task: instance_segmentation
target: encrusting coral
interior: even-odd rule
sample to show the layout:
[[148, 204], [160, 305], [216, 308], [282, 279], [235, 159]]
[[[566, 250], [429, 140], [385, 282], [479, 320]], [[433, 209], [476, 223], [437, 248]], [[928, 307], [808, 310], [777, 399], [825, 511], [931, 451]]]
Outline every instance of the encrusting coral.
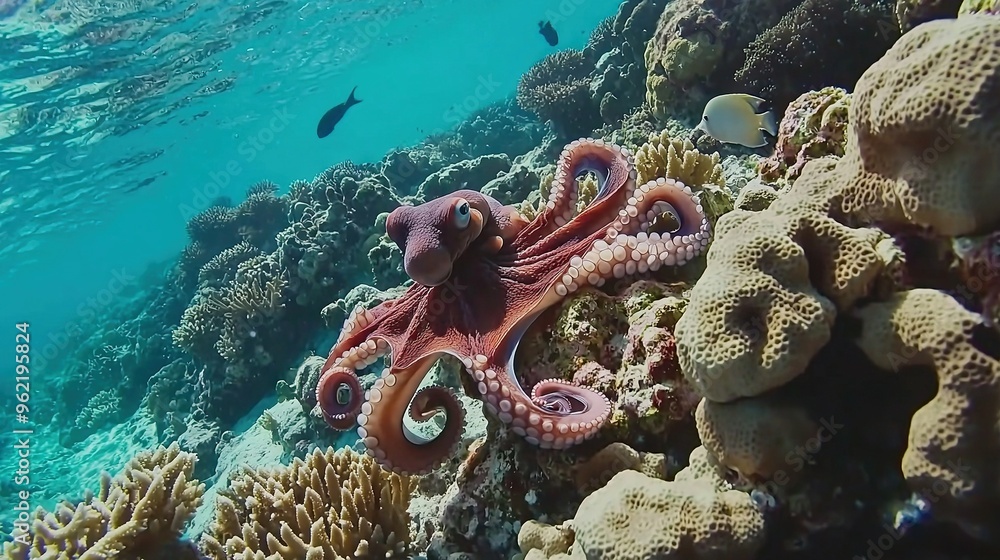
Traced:
[[219, 493], [215, 520], [203, 537], [202, 547], [207, 555], [217, 560], [346, 560], [403, 558], [410, 544], [408, 507], [414, 483], [409, 477], [385, 471], [370, 457], [346, 448], [336, 451], [329, 447], [325, 453], [317, 449], [303, 461], [297, 458], [287, 467], [258, 471], [246, 469], [230, 481], [230, 488]]
[[161, 447], [154, 451], [142, 453], [133, 458], [118, 476], [112, 478], [104, 473], [97, 496], [90, 495], [77, 504], [62, 502], [53, 513], [39, 508], [35, 511], [30, 532], [30, 545], [26, 546], [17, 542], [4, 544], [5, 557], [10, 559], [93, 560], [117, 558], [126, 553], [137, 557], [160, 552], [179, 545], [178, 540], [187, 522], [201, 503], [205, 486], [192, 477], [197, 458], [194, 454], [181, 452], [176, 443], [167, 448]]
[[[758, 212], [736, 210], [720, 218], [705, 273], [692, 290], [689, 306], [675, 328], [681, 372], [706, 400], [698, 409], [698, 428], [706, 447], [726, 466], [767, 476], [770, 466], [787, 460], [777, 454], [786, 448], [771, 427], [773, 457], [759, 457], [760, 445], [748, 460], [745, 441], [752, 436], [737, 407], [761, 407], [796, 440], [808, 435], [811, 427], [798, 411], [777, 409], [778, 395], [789, 395], [791, 382], [824, 371], [813, 359], [841, 333], [855, 333], [844, 343], [856, 342], [873, 365], [884, 370], [923, 367], [937, 376], [936, 395], [914, 412], [901, 471], [911, 491], [930, 502], [935, 519], [954, 523], [972, 538], [995, 542], [1000, 486], [995, 469], [1000, 392], [1000, 338], [988, 321], [956, 300], [962, 288], [947, 284], [951, 257], [913, 249], [914, 243], [950, 245], [955, 236], [989, 233], [1000, 227], [1000, 204], [993, 190], [1000, 182], [1000, 152], [995, 141], [1000, 121], [1000, 41], [1000, 18], [970, 14], [951, 20], [936, 20], [914, 28], [864, 74], [857, 85], [849, 110], [850, 130], [844, 156], [817, 159], [806, 164], [800, 177], [767, 208]], [[808, 393], [810, 385], [799, 383], [794, 394]]]

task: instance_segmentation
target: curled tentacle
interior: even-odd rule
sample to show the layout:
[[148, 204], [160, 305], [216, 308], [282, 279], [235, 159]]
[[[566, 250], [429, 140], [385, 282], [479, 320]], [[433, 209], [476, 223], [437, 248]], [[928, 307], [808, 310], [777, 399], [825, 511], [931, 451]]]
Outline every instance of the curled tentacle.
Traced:
[[363, 392], [358, 378], [354, 370], [340, 366], [336, 366], [325, 371], [317, 384], [317, 399], [325, 420], [332, 428], [343, 431], [353, 427], [361, 408], [363, 400]]
[[464, 408], [460, 406], [454, 407], [450, 404], [458, 402], [454, 392], [446, 387], [430, 386], [419, 390], [413, 398], [409, 408], [409, 417], [418, 422], [425, 422], [442, 412], [446, 414], [457, 414], [464, 418]]
[[472, 358], [464, 358], [462, 362], [477, 383], [477, 387], [489, 410], [519, 435], [525, 437], [528, 442], [541, 447], [561, 449], [574, 445], [596, 435], [611, 414], [611, 403], [605, 395], [588, 388], [557, 379], [546, 380], [536, 384], [530, 397], [522, 388], [512, 373], [505, 367], [489, 368], [483, 354]]
[[[432, 387], [419, 392], [417, 390], [424, 376], [440, 355], [434, 354], [418, 360], [409, 367], [401, 369], [393, 368], [385, 370], [369, 391], [367, 401], [361, 407], [361, 413], [358, 417], [358, 432], [369, 453], [385, 468], [399, 472], [416, 473], [428, 472], [450, 456], [460, 437], [464, 415], [461, 405], [452, 393], [444, 388]], [[402, 423], [412, 400], [413, 404], [409, 414], [415, 419], [426, 420], [442, 409], [447, 416], [444, 428], [436, 437], [429, 439], [414, 433]]]
[[594, 173], [597, 177], [599, 188], [597, 195], [584, 212], [588, 211], [599, 201], [625, 190], [623, 194], [627, 199], [635, 185], [636, 173], [632, 164], [632, 155], [628, 150], [615, 144], [589, 138], [582, 138], [566, 146], [559, 159], [546, 206], [540, 217], [530, 224], [527, 236], [531, 239], [541, 239], [571, 222], [577, 216], [578, 188], [578, 179], [588, 172]]

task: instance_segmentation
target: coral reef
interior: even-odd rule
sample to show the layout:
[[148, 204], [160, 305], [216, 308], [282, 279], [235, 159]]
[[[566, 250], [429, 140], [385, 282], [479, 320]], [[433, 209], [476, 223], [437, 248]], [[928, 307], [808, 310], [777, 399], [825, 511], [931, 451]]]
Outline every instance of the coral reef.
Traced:
[[732, 90], [732, 76], [745, 60], [744, 50], [752, 40], [775, 24], [802, 0], [754, 0], [743, 2], [730, 2], [711, 0], [679, 0], [667, 3], [659, 16], [653, 37], [648, 42], [644, 51], [646, 78], [646, 101], [656, 118], [663, 123], [671, 117], [692, 116], [700, 111], [715, 90]]
[[21, 533], [30, 543], [19, 541], [4, 544], [5, 557], [10, 559], [47, 558], [59, 559], [116, 558], [126, 553], [135, 557], [146, 557], [176, 548], [175, 557], [196, 558], [190, 549], [185, 553], [179, 539], [185, 525], [202, 501], [205, 486], [192, 478], [196, 456], [182, 451], [175, 445], [136, 455], [117, 477], [103, 476], [97, 495], [89, 495], [77, 504], [62, 502], [53, 513], [37, 508], [30, 522], [30, 534]]
[[854, 0], [805, 0], [767, 31], [761, 34], [748, 45], [745, 64], [735, 73], [735, 82], [746, 92], [768, 99], [779, 113], [803, 92], [828, 86], [851, 88], [864, 71], [883, 55], [898, 37], [897, 29], [884, 23], [892, 20], [892, 0], [876, 0], [869, 2], [858, 2]]
[[792, 182], [801, 172], [802, 168], [808, 161], [825, 156], [843, 156], [847, 139], [848, 127], [847, 119], [851, 96], [841, 88], [827, 87], [820, 90], [805, 93], [789, 104], [780, 123], [774, 155], [759, 164], [759, 174], [762, 179], [770, 183], [786, 184]]
[[[858, 82], [848, 112], [850, 131], [843, 157], [827, 157], [808, 162], [794, 184], [760, 212], [736, 210], [720, 218], [706, 271], [692, 289], [689, 306], [674, 328], [682, 374], [704, 398], [696, 414], [700, 436], [710, 453], [752, 485], [768, 487], [766, 502], [791, 500], [798, 492], [809, 491], [812, 510], [837, 501], [837, 494], [820, 482], [825, 471], [843, 491], [849, 480], [827, 464], [837, 456], [823, 452], [842, 431], [819, 412], [871, 394], [838, 378], [847, 370], [867, 371], [870, 379], [895, 379], [897, 399], [912, 404], [890, 411], [895, 424], [909, 430], [903, 454], [871, 455], [866, 469], [885, 461], [887, 474], [899, 469], [912, 497], [892, 515], [901, 532], [927, 519], [905, 511], [929, 510], [936, 521], [955, 525], [965, 537], [997, 545], [995, 509], [1000, 502], [996, 474], [987, 466], [996, 455], [996, 430], [1000, 397], [1000, 338], [973, 301], [960, 302], [963, 290], [950, 271], [960, 256], [927, 250], [936, 246], [951, 247], [955, 237], [994, 231], [1000, 222], [1000, 211], [984, 190], [997, 183], [1000, 155], [990, 140], [997, 131], [1000, 20], [992, 16], [972, 15], [922, 24], [903, 36]], [[885, 490], [882, 496], [863, 496], [876, 509], [904, 496]], [[789, 451], [804, 447], [811, 467], [792, 467]], [[822, 528], [856, 522], [857, 511], [835, 522], [828, 518]], [[923, 394], [923, 375], [936, 380], [928, 397]], [[850, 422], [865, 426], [864, 414], [855, 413]], [[895, 485], [886, 473], [882, 488]]]
[[945, 19], [957, 17], [962, 0], [896, 0], [895, 13], [901, 31], [905, 33], [920, 24], [937, 19]]
[[584, 136], [600, 124], [599, 109], [591, 98], [588, 79], [592, 64], [581, 50], [564, 50], [546, 56], [521, 77], [517, 87], [517, 102], [524, 109], [532, 112], [544, 121], [551, 121], [556, 131], [566, 138]]
[[641, 104], [645, 93], [645, 75], [644, 52], [646, 42], [652, 37], [658, 17], [666, 4], [666, 0], [629, 0], [621, 3], [616, 14], [603, 22], [592, 34], [584, 51], [590, 58], [596, 61], [590, 83], [590, 92], [604, 122], [610, 124], [617, 123], [637, 106]]
[[317, 449], [304, 461], [297, 458], [287, 467], [265, 471], [246, 470], [231, 479], [229, 489], [222, 491], [217, 500], [217, 517], [202, 539], [202, 548], [209, 557], [218, 560], [238, 558], [272, 558], [286, 560], [313, 559], [349, 559], [404, 558], [410, 543], [409, 517], [406, 512], [413, 486], [409, 478], [382, 470], [372, 458], [360, 455], [349, 449], [335, 451], [330, 447], [324, 453]]

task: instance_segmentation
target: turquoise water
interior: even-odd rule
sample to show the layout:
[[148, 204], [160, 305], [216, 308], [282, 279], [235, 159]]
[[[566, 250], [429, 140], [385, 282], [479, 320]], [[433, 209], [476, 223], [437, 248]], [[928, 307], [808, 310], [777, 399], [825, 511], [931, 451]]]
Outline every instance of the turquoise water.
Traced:
[[[613, 0], [512, 0], [496, 3], [450, 0], [385, 1], [153, 2], [102, 2], [95, 0], [60, 0], [24, 4], [0, 22], [3, 58], [0, 64], [0, 252], [4, 265], [0, 273], [0, 325], [29, 320], [37, 341], [56, 346], [68, 321], [85, 323], [92, 310], [109, 305], [123, 281], [134, 281], [149, 263], [175, 258], [186, 242], [185, 221], [219, 195], [241, 201], [248, 186], [265, 179], [278, 183], [283, 193], [292, 179], [308, 180], [335, 163], [377, 161], [392, 148], [414, 144], [431, 133], [447, 130], [474, 111], [513, 94], [520, 75], [552, 50], [537, 32], [538, 19], [551, 19], [561, 35], [558, 48], [582, 48], [594, 27], [618, 7]], [[344, 100], [355, 84], [360, 103], [328, 138], [316, 139], [316, 123], [326, 110]]]
[[[189, 240], [185, 227], [190, 218], [224, 196], [239, 204], [252, 184], [269, 179], [285, 194], [292, 180], [308, 180], [340, 162], [377, 162], [388, 152], [449, 130], [474, 113], [513, 96], [519, 77], [547, 54], [563, 48], [582, 48], [598, 22], [616, 12], [617, 1], [591, 0], [475, 2], [471, 0], [349, 1], [188, 2], [57, 0], [33, 2], [0, 2], [0, 254], [0, 329], [9, 343], [2, 355], [14, 354], [16, 324], [29, 323], [33, 358], [32, 393], [43, 394], [42, 386], [78, 366], [74, 352], [81, 339], [110, 327], [100, 319], [110, 311], [121, 320], [146, 317], [123, 327], [130, 345], [146, 331], [130, 330], [157, 317], [150, 305], [163, 278]], [[127, 422], [65, 445], [44, 430], [61, 403], [33, 397], [33, 465], [32, 504], [52, 508], [59, 496], [74, 498], [95, 485], [102, 470], [116, 472], [135, 453], [164, 441], [151, 424]], [[120, 339], [97, 340], [93, 372], [126, 376]], [[331, 136], [318, 140], [315, 126], [324, 112], [343, 101], [354, 86], [362, 103], [352, 108]], [[0, 534], [11, 531], [11, 481], [0, 482]], [[550, 19], [560, 32], [560, 46], [550, 47], [537, 32], [540, 19]], [[3, 426], [13, 425], [14, 387], [11, 379], [1, 397]], [[0, 465], [12, 471], [11, 433], [1, 435]], [[176, 357], [176, 349], [152, 360], [158, 368]], [[275, 462], [281, 447], [253, 455]], [[274, 402], [273, 397], [254, 408], [251, 419]], [[237, 434], [253, 425], [252, 421], [231, 426]], [[107, 379], [98, 385], [116, 385], [118, 379]], [[72, 386], [61, 393], [76, 398]]]

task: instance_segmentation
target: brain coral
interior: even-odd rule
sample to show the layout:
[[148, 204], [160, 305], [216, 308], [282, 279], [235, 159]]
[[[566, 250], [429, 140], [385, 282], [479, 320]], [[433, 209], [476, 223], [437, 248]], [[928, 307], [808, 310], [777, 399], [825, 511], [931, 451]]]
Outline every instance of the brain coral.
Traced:
[[631, 560], [653, 558], [668, 560], [749, 560], [755, 557], [764, 540], [764, 519], [746, 493], [733, 490], [717, 492], [711, 482], [700, 479], [678, 482], [669, 482], [650, 477], [636, 471], [626, 470], [614, 476], [607, 485], [584, 499], [574, 520], [576, 539], [588, 558], [599, 558], [603, 560]]
[[1000, 180], [1000, 83], [997, 76], [1000, 65], [1000, 19], [985, 15], [967, 15], [954, 20], [936, 20], [917, 27], [906, 35], [859, 79], [852, 101], [850, 121], [853, 126], [842, 174], [847, 184], [856, 186], [845, 194], [844, 211], [862, 212], [879, 221], [906, 224], [914, 222], [947, 236], [972, 234], [990, 229], [1000, 223], [1000, 197], [994, 195]]
[[[850, 133], [843, 158], [827, 157], [807, 162], [799, 179], [767, 208], [758, 212], [733, 211], [719, 220], [704, 274], [692, 290], [690, 304], [674, 329], [682, 372], [708, 400], [723, 403], [750, 396], [759, 403], [778, 394], [756, 397], [803, 374], [820, 348], [837, 332], [852, 333], [871, 364], [893, 372], [908, 364], [934, 370], [937, 394], [908, 420], [908, 443], [901, 468], [911, 490], [931, 500], [935, 518], [954, 522], [970, 536], [994, 541], [1000, 486], [995, 467], [1000, 409], [1000, 340], [995, 327], [944, 292], [919, 283], [924, 276], [902, 274], [917, 251], [899, 252], [916, 230], [923, 239], [947, 243], [952, 237], [996, 231], [1000, 224], [1000, 198], [994, 195], [1000, 176], [1000, 17], [979, 15], [927, 22], [909, 32], [859, 79], [849, 111]], [[710, 418], [707, 404], [697, 418], [705, 446], [719, 455], [741, 458], [742, 436], [729, 443], [723, 435], [732, 418]], [[946, 275], [950, 263], [931, 258], [938, 277]]]
[[864, 326], [859, 344], [871, 360], [884, 369], [896, 371], [903, 365], [927, 365], [934, 368], [938, 379], [937, 395], [913, 415], [908, 444], [902, 463], [903, 473], [911, 487], [922, 495], [935, 498], [935, 515], [958, 522], [968, 534], [994, 541], [988, 521], [1000, 506], [1000, 484], [996, 464], [1000, 450], [1000, 362], [989, 347], [998, 348], [997, 335], [980, 316], [965, 309], [953, 298], [940, 291], [925, 289], [917, 289], [898, 294], [888, 301], [870, 304], [857, 312]]

